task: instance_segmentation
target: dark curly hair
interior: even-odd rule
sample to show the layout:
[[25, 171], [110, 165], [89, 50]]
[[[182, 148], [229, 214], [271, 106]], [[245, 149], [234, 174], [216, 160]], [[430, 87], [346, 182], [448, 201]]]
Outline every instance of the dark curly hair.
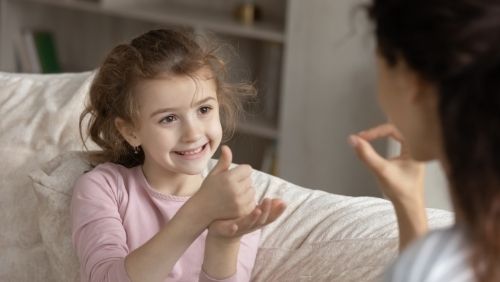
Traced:
[[[183, 75], [192, 77], [199, 69], [208, 68], [216, 84], [216, 88], [224, 134], [226, 141], [233, 134], [239, 115], [243, 110], [241, 98], [255, 96], [255, 89], [251, 83], [245, 83], [231, 84], [226, 81], [226, 65], [221, 56], [231, 53], [227, 45], [217, 44], [215, 40], [205, 37], [198, 36], [187, 30], [161, 30], [150, 31], [134, 39], [128, 44], [121, 44], [112, 49], [100, 67], [91, 85], [89, 100], [85, 109], [80, 117], [80, 134], [88, 136], [103, 150], [89, 153], [91, 163], [96, 164], [106, 162], [113, 162], [129, 167], [139, 165], [144, 162], [144, 154], [141, 149], [137, 155], [134, 150], [121, 135], [115, 126], [115, 119], [119, 117], [133, 124], [138, 115], [138, 107], [133, 90], [140, 81], [155, 78], [161, 75], [174, 76]], [[88, 117], [89, 121], [87, 128], [83, 128]]]
[[471, 263], [478, 281], [500, 281], [500, 0], [374, 0], [367, 10], [375, 26], [375, 33], [379, 52], [392, 66], [401, 58], [423, 78], [435, 85], [438, 89], [440, 125], [443, 133], [445, 153], [449, 167], [448, 175], [451, 193], [458, 219], [466, 226], [473, 248]]

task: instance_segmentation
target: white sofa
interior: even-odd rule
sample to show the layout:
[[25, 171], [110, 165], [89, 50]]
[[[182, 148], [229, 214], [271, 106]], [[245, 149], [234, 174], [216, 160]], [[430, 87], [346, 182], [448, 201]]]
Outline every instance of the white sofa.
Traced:
[[[92, 77], [90, 72], [71, 74], [35, 75], [0, 73], [0, 208], [0, 281], [78, 281], [78, 262], [71, 248], [68, 209], [73, 180], [87, 169], [88, 165], [77, 151], [81, 151], [82, 147], [78, 131], [78, 120]], [[347, 197], [304, 188], [255, 170], [253, 176], [258, 196], [280, 197], [289, 204], [284, 216], [263, 230], [260, 247], [252, 277], [256, 281], [372, 281], [380, 278], [385, 268], [397, 254], [397, 228], [391, 204], [383, 199], [364, 197]], [[428, 209], [430, 226], [434, 228], [451, 224], [454, 215], [445, 211]]]

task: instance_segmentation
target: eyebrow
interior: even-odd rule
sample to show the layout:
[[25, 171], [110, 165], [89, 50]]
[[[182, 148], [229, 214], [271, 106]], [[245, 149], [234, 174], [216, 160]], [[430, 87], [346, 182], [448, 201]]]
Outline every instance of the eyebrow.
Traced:
[[[152, 117], [153, 117], [158, 114], [166, 112], [174, 112], [178, 109], [176, 108], [163, 108], [156, 110], [149, 116]], [[212, 100], [215, 101], [217, 100], [213, 97], [208, 97], [206, 98], [201, 100], [194, 104], [193, 106], [196, 107], [207, 102]]]

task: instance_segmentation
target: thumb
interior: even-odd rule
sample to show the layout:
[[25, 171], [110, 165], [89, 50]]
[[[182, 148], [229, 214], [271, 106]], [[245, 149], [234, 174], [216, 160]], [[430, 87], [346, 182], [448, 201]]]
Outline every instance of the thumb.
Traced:
[[356, 135], [351, 135], [349, 138], [349, 143], [355, 150], [358, 156], [362, 161], [371, 170], [378, 175], [382, 169], [385, 164], [386, 160], [379, 155], [373, 148], [370, 143]]
[[225, 145], [224, 144], [221, 148], [221, 154], [219, 159], [217, 163], [213, 168], [210, 173], [211, 174], [217, 174], [222, 172], [228, 170], [232, 162], [232, 153], [229, 147]]

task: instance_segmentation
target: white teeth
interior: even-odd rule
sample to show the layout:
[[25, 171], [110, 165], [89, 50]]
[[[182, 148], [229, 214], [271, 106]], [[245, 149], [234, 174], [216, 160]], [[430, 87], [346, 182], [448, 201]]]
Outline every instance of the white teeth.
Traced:
[[176, 152], [182, 155], [191, 155], [196, 154], [202, 151], [203, 147], [204, 146], [200, 147], [194, 150], [188, 151]]

